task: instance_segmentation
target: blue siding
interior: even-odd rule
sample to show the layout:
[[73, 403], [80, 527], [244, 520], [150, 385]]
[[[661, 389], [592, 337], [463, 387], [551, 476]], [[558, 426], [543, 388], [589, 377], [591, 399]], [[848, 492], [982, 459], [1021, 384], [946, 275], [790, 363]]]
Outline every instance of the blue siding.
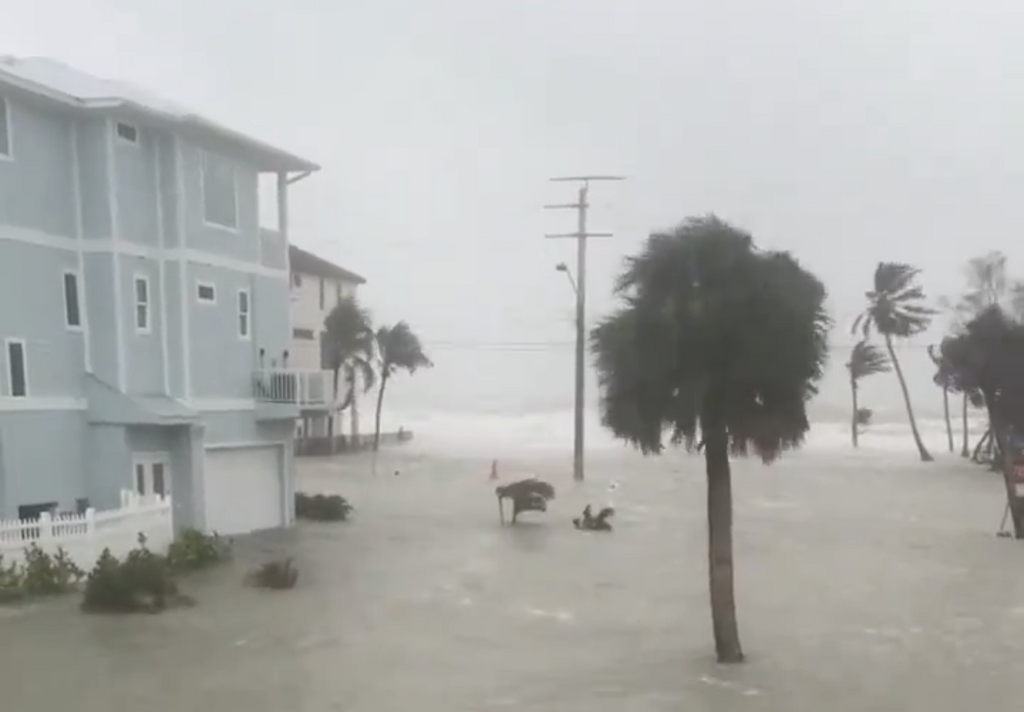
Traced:
[[68, 237], [75, 236], [70, 119], [62, 113], [42, 111], [6, 96], [11, 122], [11, 133], [14, 161], [0, 161], [0, 225], [8, 225]]
[[[29, 396], [65, 397], [81, 395], [81, 377], [84, 361], [84, 339], [82, 331], [71, 331], [65, 326], [63, 270], [78, 270], [77, 253], [0, 239], [0, 346], [5, 338], [25, 339]], [[7, 395], [7, 378], [6, 347], [0, 349], [0, 395]]]
[[[157, 204], [157, 168], [156, 159], [157, 145], [155, 131], [132, 124], [136, 128], [138, 143], [132, 144], [117, 137], [114, 129], [113, 147], [118, 205], [119, 239], [155, 247], [160, 246]], [[116, 125], [116, 121], [111, 123], [112, 128]]]
[[[195, 398], [251, 398], [251, 375], [256, 365], [254, 354], [255, 339], [246, 341], [239, 338], [238, 325], [238, 290], [242, 288], [252, 289], [253, 276], [232, 271], [201, 265], [191, 264], [188, 270], [190, 292], [188, 296], [192, 394]], [[196, 294], [198, 283], [211, 284], [216, 288], [216, 304], [198, 302]]]
[[86, 425], [82, 411], [38, 411], [34, 412], [0, 412], [0, 454], [5, 481], [2, 490], [4, 497], [0, 504], [0, 517], [16, 517], [18, 506], [56, 501], [61, 509], [73, 509], [77, 498], [88, 496], [83, 460]]
[[167, 323], [166, 327], [168, 335], [167, 351], [169, 367], [170, 395], [181, 398], [185, 397], [184, 359], [182, 357], [184, 340], [179, 336], [183, 333], [181, 301], [180, 274], [181, 270], [179, 261], [165, 261], [165, 274], [166, 286], [165, 290]]
[[[155, 395], [164, 393], [163, 370], [163, 347], [161, 333], [164, 328], [161, 318], [160, 274], [158, 261], [134, 256], [121, 256], [121, 269], [122, 291], [124, 301], [122, 315], [124, 325], [127, 391], [139, 395]], [[136, 328], [136, 303], [135, 280], [137, 276], [148, 279], [149, 303], [149, 333], [139, 332]]]
[[234, 231], [207, 225], [204, 219], [202, 192], [202, 156], [204, 150], [193, 145], [182, 144], [182, 158], [185, 192], [187, 247], [257, 264], [259, 247], [258, 202], [258, 179], [255, 171], [235, 162], [236, 176], [236, 197], [238, 209], [238, 229]]
[[131, 487], [131, 459], [124, 426], [115, 425], [89, 425], [84, 449], [87, 472], [87, 482], [91, 505], [98, 509], [118, 508], [120, 501], [120, 490]]
[[173, 137], [165, 133], [156, 135], [159, 180], [160, 202], [162, 217], [163, 238], [165, 247], [180, 247], [180, 237], [178, 233], [178, 194], [175, 149], [175, 143]]
[[82, 209], [82, 225], [83, 237], [90, 239], [108, 239], [112, 237], [111, 219], [109, 203], [109, 188], [107, 164], [107, 123], [105, 119], [79, 119], [76, 124], [76, 135], [79, 180]]
[[108, 253], [84, 255], [88, 306], [88, 319], [93, 370], [97, 378], [113, 386], [118, 385], [118, 360], [115, 321], [115, 309], [113, 256]]

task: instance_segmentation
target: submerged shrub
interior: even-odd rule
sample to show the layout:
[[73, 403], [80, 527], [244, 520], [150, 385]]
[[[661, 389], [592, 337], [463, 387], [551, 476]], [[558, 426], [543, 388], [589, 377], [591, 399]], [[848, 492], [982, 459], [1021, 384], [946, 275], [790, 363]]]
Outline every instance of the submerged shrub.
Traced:
[[186, 528], [170, 545], [166, 558], [171, 569], [175, 571], [193, 571], [206, 568], [225, 561], [229, 559], [231, 554], [231, 542], [215, 533], [211, 535], [207, 535], [193, 528]]
[[122, 562], [112, 555], [109, 549], [104, 550], [87, 578], [82, 607], [87, 612], [129, 613], [136, 612], [160, 612], [173, 603], [180, 602], [177, 586], [167, 559], [154, 553], [147, 548], [144, 535], [139, 535], [139, 546], [131, 551]]
[[22, 600], [25, 596], [23, 567], [16, 561], [12, 561], [9, 565], [4, 565], [3, 556], [0, 554], [0, 604], [17, 602]]
[[317, 494], [312, 496], [302, 493], [295, 493], [295, 510], [297, 518], [315, 521], [344, 521], [354, 509], [343, 496], [335, 495], [329, 495]]
[[50, 556], [34, 542], [25, 550], [25, 563], [23, 573], [23, 585], [25, 594], [29, 596], [39, 596], [54, 595], [71, 592], [85, 575], [63, 548], [58, 548], [56, 555]]
[[285, 590], [294, 588], [298, 577], [298, 570], [294, 567], [292, 557], [281, 560], [273, 560], [265, 563], [248, 574], [247, 581], [250, 585], [276, 590]]

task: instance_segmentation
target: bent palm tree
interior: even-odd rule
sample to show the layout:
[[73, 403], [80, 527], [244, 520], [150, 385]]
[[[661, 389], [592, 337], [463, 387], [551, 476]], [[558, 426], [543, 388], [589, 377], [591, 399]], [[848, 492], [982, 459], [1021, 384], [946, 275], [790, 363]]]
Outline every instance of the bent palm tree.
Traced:
[[706, 464], [710, 595], [716, 652], [720, 663], [743, 661], [735, 609], [732, 540], [732, 501], [730, 455], [757, 454], [767, 464], [787, 449], [800, 445], [809, 427], [805, 403], [815, 392], [826, 362], [828, 318], [824, 310], [825, 287], [786, 253], [758, 251], [749, 235], [711, 216], [689, 219], [670, 233], [652, 235], [640, 253], [629, 260], [615, 287], [623, 305], [594, 329], [591, 336], [599, 380], [603, 424], [647, 455], [662, 452], [665, 428], [671, 429], [670, 442], [703, 452]]
[[376, 376], [373, 366], [375, 339], [369, 312], [358, 304], [354, 297], [345, 297], [335, 306], [325, 319], [324, 356], [327, 367], [333, 372], [333, 386], [334, 402], [338, 402], [339, 376], [343, 371], [347, 390], [345, 398], [338, 408], [339, 412], [352, 407], [353, 431], [356, 427], [358, 383], [362, 382], [364, 392], [368, 392], [375, 384]]
[[515, 524], [519, 514], [525, 511], [547, 511], [547, 502], [555, 498], [555, 489], [550, 483], [536, 479], [525, 479], [502, 486], [496, 487], [495, 492], [498, 500], [501, 523], [504, 524], [503, 500], [508, 498], [513, 500], [513, 509], [511, 517], [511, 524]]
[[936, 372], [933, 378], [933, 382], [942, 389], [943, 397], [944, 418], [947, 434], [948, 448], [949, 452], [954, 452], [955, 447], [949, 408], [949, 393], [954, 387], [953, 376], [949, 365], [942, 356], [941, 347], [934, 345], [929, 345], [927, 351], [929, 356], [936, 368]]
[[391, 327], [379, 327], [375, 339], [380, 361], [380, 382], [376, 408], [373, 450], [377, 451], [379, 447], [382, 405], [386, 386], [389, 380], [400, 368], [412, 374], [419, 368], [434, 366], [426, 355], [419, 339], [406, 322], [402, 321]]
[[861, 340], [852, 348], [850, 360], [846, 365], [849, 373], [852, 396], [852, 406], [851, 433], [852, 443], [855, 448], [859, 445], [858, 440], [860, 420], [860, 410], [858, 400], [859, 381], [868, 376], [886, 372], [892, 369], [888, 358], [876, 347], [870, 344], [865, 340]]
[[918, 430], [905, 378], [893, 347], [893, 338], [906, 338], [925, 331], [937, 312], [924, 304], [925, 296], [922, 288], [914, 283], [921, 271], [907, 264], [880, 262], [874, 272], [874, 289], [866, 293], [868, 307], [854, 322], [851, 333], [862, 332], [865, 339], [869, 337], [872, 327], [883, 336], [888, 353], [899, 381], [915, 443], [922, 461], [930, 461], [934, 459], [924, 445]]

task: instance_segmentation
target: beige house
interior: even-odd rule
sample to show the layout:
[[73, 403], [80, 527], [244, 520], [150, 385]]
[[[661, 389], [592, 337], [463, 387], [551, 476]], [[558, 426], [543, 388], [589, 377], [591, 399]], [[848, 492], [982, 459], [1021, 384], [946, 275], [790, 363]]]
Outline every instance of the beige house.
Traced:
[[332, 449], [335, 437], [345, 434], [343, 419], [348, 414], [349, 434], [354, 438], [359, 436], [358, 403], [354, 400], [351, 408], [342, 413], [338, 409], [348, 392], [339, 392], [337, 400], [333, 396], [333, 376], [324, 357], [324, 321], [335, 305], [345, 297], [355, 296], [358, 286], [367, 282], [364, 278], [312, 253], [293, 245], [289, 247], [290, 275], [290, 318], [292, 333], [288, 366], [303, 374], [299, 387], [309, 392], [301, 401], [318, 406], [304, 408], [297, 426], [296, 453]]

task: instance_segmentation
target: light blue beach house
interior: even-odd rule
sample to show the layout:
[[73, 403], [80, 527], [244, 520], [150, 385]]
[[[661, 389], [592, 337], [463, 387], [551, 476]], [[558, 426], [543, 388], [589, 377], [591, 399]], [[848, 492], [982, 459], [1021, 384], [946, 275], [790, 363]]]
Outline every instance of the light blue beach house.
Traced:
[[[40, 512], [116, 508], [124, 488], [145, 496], [171, 494], [175, 524], [232, 534], [290, 524], [293, 518], [293, 442], [295, 422], [302, 410], [300, 377], [289, 369], [288, 187], [318, 166], [126, 85], [98, 79], [48, 59], [0, 58], [0, 518], [35, 518]], [[259, 175], [276, 176], [276, 230], [259, 227]]]

